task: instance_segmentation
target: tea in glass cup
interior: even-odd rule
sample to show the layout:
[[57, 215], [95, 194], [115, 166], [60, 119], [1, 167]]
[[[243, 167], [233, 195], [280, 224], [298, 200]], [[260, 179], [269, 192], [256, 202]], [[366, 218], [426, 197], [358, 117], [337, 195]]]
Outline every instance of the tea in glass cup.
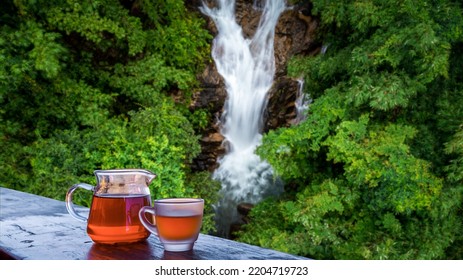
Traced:
[[[171, 251], [175, 252], [191, 250], [198, 237], [202, 223], [204, 204], [204, 199], [188, 198], [170, 198], [155, 200], [153, 206], [146, 206], [141, 208], [139, 214], [139, 219], [146, 229], [158, 236], [166, 251]], [[152, 214], [155, 221], [155, 226], [148, 220], [146, 213]]]

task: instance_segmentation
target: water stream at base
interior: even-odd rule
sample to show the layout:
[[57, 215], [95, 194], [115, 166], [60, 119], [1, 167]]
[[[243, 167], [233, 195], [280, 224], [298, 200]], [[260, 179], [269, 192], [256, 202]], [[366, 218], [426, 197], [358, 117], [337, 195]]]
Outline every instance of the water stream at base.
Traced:
[[235, 16], [235, 0], [216, 0], [216, 7], [210, 8], [204, 2], [200, 10], [214, 21], [218, 31], [217, 35], [213, 42], [212, 55], [219, 73], [224, 79], [227, 92], [227, 98], [221, 120], [221, 132], [225, 138], [224, 142], [227, 152], [223, 158], [219, 159], [219, 167], [213, 174], [214, 178], [221, 182], [222, 188], [220, 192], [221, 200], [215, 205], [218, 234], [227, 237], [230, 225], [238, 221], [239, 217], [236, 208], [238, 204], [244, 202], [254, 204], [271, 195], [277, 195], [283, 191], [283, 185], [274, 175], [272, 167], [255, 154], [256, 147], [261, 144], [263, 120], [262, 116], [267, 104], [267, 94], [272, 85], [275, 72], [274, 44], [274, 32], [279, 17], [285, 8], [285, 0], [265, 0], [254, 3], [253, 8], [261, 10], [261, 17], [257, 30], [252, 38], [245, 38], [241, 27], [237, 24]]

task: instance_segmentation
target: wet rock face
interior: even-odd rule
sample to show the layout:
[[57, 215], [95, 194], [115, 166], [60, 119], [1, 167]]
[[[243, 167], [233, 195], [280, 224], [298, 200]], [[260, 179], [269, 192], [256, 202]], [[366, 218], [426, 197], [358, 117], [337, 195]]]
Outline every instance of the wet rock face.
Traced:
[[[315, 39], [315, 34], [318, 24], [318, 20], [310, 15], [310, 9], [309, 5], [290, 7], [282, 13], [276, 26], [274, 47], [276, 71], [273, 85], [268, 94], [268, 104], [264, 114], [264, 132], [281, 127], [289, 126], [296, 115], [295, 101], [297, 96], [298, 86], [297, 80], [286, 76], [286, 67], [289, 59], [295, 55], [312, 55], [319, 52], [320, 46]], [[198, 78], [202, 86], [200, 91], [194, 94], [190, 110], [201, 109], [207, 109], [214, 116], [209, 127], [204, 133], [201, 140], [202, 152], [194, 161], [192, 168], [196, 170], [215, 170], [217, 166], [217, 159], [226, 152], [222, 144], [223, 138], [220, 133], [220, 118], [227, 95], [222, 77], [218, 73], [213, 61], [203, 72]], [[254, 34], [259, 22], [261, 12], [253, 8], [253, 4], [260, 5], [259, 1], [249, 0], [236, 0], [236, 20], [242, 26], [244, 35], [250, 37]], [[187, 8], [198, 10], [203, 1], [199, 0], [191, 0], [186, 2]], [[212, 20], [204, 16], [207, 22], [207, 27], [213, 36], [218, 33]], [[215, 5], [215, 0], [203, 0], [211, 7]]]
[[298, 85], [297, 80], [283, 76], [276, 78], [272, 87], [269, 93], [269, 101], [266, 109], [264, 112], [264, 127], [263, 132], [267, 132], [270, 130], [280, 127], [288, 127], [297, 116], [295, 102], [297, 97]]

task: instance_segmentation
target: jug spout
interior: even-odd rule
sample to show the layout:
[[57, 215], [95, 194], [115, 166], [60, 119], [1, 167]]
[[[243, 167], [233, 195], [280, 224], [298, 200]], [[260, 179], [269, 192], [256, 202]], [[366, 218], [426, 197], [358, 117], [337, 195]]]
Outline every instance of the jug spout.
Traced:
[[147, 185], [148, 185], [158, 176], [150, 171], [146, 170], [145, 170], [141, 170], [146, 177], [146, 181]]

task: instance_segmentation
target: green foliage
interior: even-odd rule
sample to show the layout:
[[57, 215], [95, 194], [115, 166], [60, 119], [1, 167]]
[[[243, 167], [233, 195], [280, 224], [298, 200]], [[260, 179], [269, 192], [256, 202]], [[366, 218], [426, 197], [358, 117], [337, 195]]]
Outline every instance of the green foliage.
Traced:
[[313, 11], [321, 20], [320, 39], [327, 48], [326, 53], [311, 57], [297, 57], [291, 60], [287, 71], [295, 77], [304, 76], [306, 89], [313, 99], [307, 120], [299, 125], [270, 132], [264, 138], [258, 153], [272, 164], [275, 170], [286, 182], [286, 195], [277, 200], [267, 201], [256, 206], [251, 213], [251, 221], [240, 234], [240, 240], [266, 247], [320, 259], [462, 259], [463, 230], [462, 145], [461, 123], [463, 112], [461, 74], [463, 31], [462, 6], [452, 1], [343, 1], [313, 0]]
[[451, 164], [447, 167], [449, 179], [453, 182], [463, 184], [463, 125], [462, 125], [451, 140], [446, 144], [446, 152], [449, 154], [455, 154], [459, 156], [449, 162]]
[[[158, 175], [150, 187], [153, 198], [191, 196], [204, 196], [210, 204], [214, 204], [216, 183], [206, 176], [193, 173], [189, 165], [200, 150], [195, 128], [199, 125], [190, 123], [191, 113], [187, 111], [190, 96], [196, 86], [195, 76], [209, 56], [210, 35], [203, 27], [204, 21], [192, 11], [187, 11], [182, 0], [164, 1], [117, 1], [111, 0], [89, 1], [68, 0], [64, 1], [38, 1], [3, 0], [0, 15], [0, 156], [0, 185], [63, 200], [68, 187], [79, 182], [96, 183], [92, 172], [97, 169], [142, 168], [150, 170]], [[87, 192], [75, 195], [76, 203], [89, 206], [91, 197]], [[211, 211], [208, 207], [206, 230], [211, 230]]]
[[213, 206], [219, 199], [220, 182], [211, 180], [211, 174], [206, 171], [201, 172], [197, 172], [189, 175], [186, 182], [191, 188], [193, 193], [192, 197], [198, 197], [204, 199], [204, 213], [202, 226], [201, 231], [204, 233], [213, 234], [216, 232], [214, 214], [215, 216], [215, 209], [214, 211]]
[[203, 130], [207, 128], [207, 127], [211, 122], [211, 113], [204, 109], [199, 109], [187, 115], [189, 120], [192, 124], [197, 130]]

